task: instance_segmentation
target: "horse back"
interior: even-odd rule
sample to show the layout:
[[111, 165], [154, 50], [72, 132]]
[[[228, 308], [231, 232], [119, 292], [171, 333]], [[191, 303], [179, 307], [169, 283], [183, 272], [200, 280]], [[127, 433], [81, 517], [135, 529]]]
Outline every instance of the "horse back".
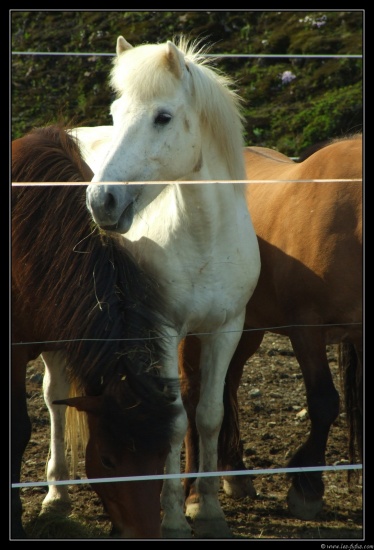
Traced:
[[[338, 141], [318, 151], [301, 163], [283, 160], [278, 153], [273, 155], [250, 148], [244, 150], [248, 179], [274, 180], [278, 183], [249, 183], [246, 188], [247, 203], [259, 242], [262, 267], [259, 281], [247, 309], [247, 323], [256, 326], [282, 325], [299, 322], [324, 323], [361, 321], [362, 311], [362, 138]], [[325, 183], [312, 181], [316, 179], [339, 180]], [[344, 181], [353, 179], [361, 181]]]

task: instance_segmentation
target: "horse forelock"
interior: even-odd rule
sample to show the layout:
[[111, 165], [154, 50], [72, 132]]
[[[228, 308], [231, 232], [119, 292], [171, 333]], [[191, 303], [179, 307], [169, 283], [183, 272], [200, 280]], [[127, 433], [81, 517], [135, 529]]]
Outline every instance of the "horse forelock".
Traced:
[[110, 77], [110, 83], [119, 98], [125, 93], [128, 97], [136, 97], [142, 101], [148, 101], [155, 97], [161, 97], [169, 95], [172, 90], [178, 88], [178, 82], [174, 75], [168, 70], [168, 65], [165, 61], [166, 55], [166, 51], [163, 45], [150, 45], [146, 44], [126, 51], [114, 60], [113, 67]]
[[[244, 143], [243, 138], [243, 117], [241, 111], [241, 99], [234, 88], [234, 81], [219, 71], [206, 56], [211, 46], [201, 47], [201, 41], [190, 40], [182, 35], [175, 43], [184, 57], [186, 66], [186, 79], [185, 89], [189, 103], [196, 111], [208, 135], [212, 137], [219, 147], [223, 158], [230, 169], [230, 179], [245, 179], [245, 169], [241, 151]], [[148, 101], [154, 98], [166, 97], [177, 90], [181, 86], [181, 82], [170, 69], [169, 64], [166, 60], [167, 54], [166, 44], [146, 44], [127, 50], [119, 56], [115, 58], [110, 80], [111, 85], [119, 98], [125, 93], [128, 97], [135, 96], [142, 101]]]
[[144, 451], [152, 453], [168, 445], [171, 437], [175, 412], [174, 402], [178, 381], [169, 381], [155, 375], [133, 375], [119, 376], [117, 380], [113, 378], [106, 388], [102, 399], [101, 430], [105, 437], [119, 449], [124, 446], [133, 451]]

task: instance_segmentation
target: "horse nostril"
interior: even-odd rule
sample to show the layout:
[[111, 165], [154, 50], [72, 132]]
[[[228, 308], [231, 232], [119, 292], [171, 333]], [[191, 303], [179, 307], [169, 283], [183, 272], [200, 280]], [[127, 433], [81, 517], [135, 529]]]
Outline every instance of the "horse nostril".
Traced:
[[107, 192], [105, 198], [104, 206], [105, 210], [110, 212], [111, 211], [115, 209], [116, 205], [116, 200], [113, 194], [109, 192]]

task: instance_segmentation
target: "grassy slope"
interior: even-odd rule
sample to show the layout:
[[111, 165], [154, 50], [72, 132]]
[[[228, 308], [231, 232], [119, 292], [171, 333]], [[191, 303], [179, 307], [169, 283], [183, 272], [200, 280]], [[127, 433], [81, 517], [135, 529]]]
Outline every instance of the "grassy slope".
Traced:
[[[133, 45], [149, 42], [163, 42], [182, 33], [214, 43], [211, 53], [320, 54], [363, 54], [363, 11], [351, 12], [234, 11], [148, 12], [12, 11], [11, 16], [11, 51], [92, 52], [114, 53], [116, 38], [121, 33]], [[237, 59], [220, 59], [218, 67], [233, 77], [244, 100], [246, 144], [274, 147], [286, 154], [297, 155], [306, 147], [320, 141], [362, 130], [362, 99], [363, 61], [359, 59]], [[18, 137], [35, 126], [47, 125], [61, 118], [66, 122], [89, 125], [110, 124], [109, 107], [112, 97], [108, 84], [108, 75], [111, 65], [111, 57], [33, 56], [13, 55], [12, 60], [12, 138]], [[282, 82], [281, 74], [289, 70], [295, 78], [288, 83]]]

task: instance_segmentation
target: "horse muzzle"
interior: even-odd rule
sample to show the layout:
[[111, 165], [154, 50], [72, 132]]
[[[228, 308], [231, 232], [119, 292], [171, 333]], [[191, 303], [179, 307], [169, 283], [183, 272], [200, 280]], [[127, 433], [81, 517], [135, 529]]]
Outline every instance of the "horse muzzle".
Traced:
[[112, 231], [120, 233], [126, 233], [130, 228], [132, 224], [135, 210], [134, 205], [134, 197], [128, 197], [127, 201], [119, 187], [109, 186], [94, 184], [88, 186], [86, 193], [86, 205], [95, 223], [101, 228], [107, 231]]

